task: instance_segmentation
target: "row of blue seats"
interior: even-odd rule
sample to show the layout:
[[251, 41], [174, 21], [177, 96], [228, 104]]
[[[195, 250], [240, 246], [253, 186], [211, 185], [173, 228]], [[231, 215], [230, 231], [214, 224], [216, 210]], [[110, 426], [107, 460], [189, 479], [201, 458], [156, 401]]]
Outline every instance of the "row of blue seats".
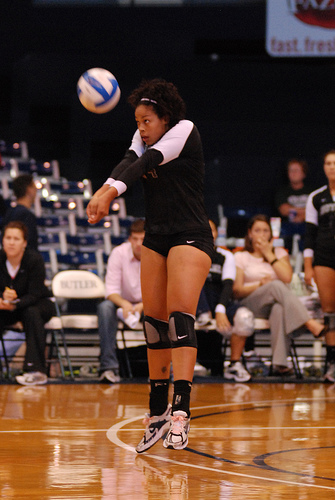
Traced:
[[104, 279], [107, 261], [108, 261], [109, 255], [105, 253], [103, 248], [90, 251], [85, 250], [81, 251], [77, 250], [69, 250], [65, 255], [58, 249], [51, 248], [40, 251], [45, 263], [46, 271], [46, 278], [49, 283], [51, 282], [53, 278], [59, 271], [71, 269], [82, 269], [89, 270], [97, 274], [100, 278]]
[[13, 158], [13, 157], [17, 158], [26, 159], [28, 158], [28, 146], [26, 142], [25, 141], [17, 142], [7, 142], [4, 140], [0, 140], [0, 154], [4, 159], [9, 158]]

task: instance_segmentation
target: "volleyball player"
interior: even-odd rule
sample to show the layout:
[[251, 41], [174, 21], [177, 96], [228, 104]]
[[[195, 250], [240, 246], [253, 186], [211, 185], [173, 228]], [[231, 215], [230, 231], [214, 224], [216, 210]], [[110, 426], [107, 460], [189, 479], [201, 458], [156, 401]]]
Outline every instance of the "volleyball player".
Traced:
[[[89, 223], [96, 223], [109, 212], [110, 203], [140, 177], [144, 185], [146, 226], [141, 259], [141, 277], [144, 314], [144, 330], [147, 344], [150, 384], [149, 411], [145, 420], [146, 428], [142, 439], [135, 450], [139, 453], [146, 451], [168, 432], [163, 443], [165, 448], [182, 449], [187, 446], [190, 423], [190, 398], [194, 368], [197, 354], [197, 343], [194, 328], [195, 315], [200, 292], [209, 271], [214, 248], [212, 236], [204, 206], [203, 192], [204, 161], [200, 135], [195, 125], [185, 118], [185, 104], [174, 84], [161, 79], [142, 82], [140, 86], [132, 92], [128, 100], [134, 109], [137, 126], [132, 142], [123, 159], [113, 170], [109, 179], [93, 196], [87, 208]], [[171, 409], [168, 403], [168, 397], [171, 360], [173, 365], [174, 391]]]
[[312, 277], [314, 277], [318, 290], [322, 309], [324, 313], [324, 322], [328, 332], [326, 336], [327, 351], [326, 360], [327, 371], [325, 374], [325, 380], [329, 382], [335, 382], [335, 149], [324, 155], [324, 171], [329, 183], [309, 194], [306, 206], [306, 233], [305, 238], [304, 261], [305, 280], [307, 284], [311, 284]]

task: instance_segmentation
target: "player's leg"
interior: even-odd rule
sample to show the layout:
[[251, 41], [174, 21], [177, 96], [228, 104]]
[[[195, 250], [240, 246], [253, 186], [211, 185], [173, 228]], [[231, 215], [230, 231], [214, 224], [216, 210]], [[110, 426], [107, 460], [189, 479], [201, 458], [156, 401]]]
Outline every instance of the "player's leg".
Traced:
[[174, 392], [172, 406], [172, 415], [170, 429], [164, 441], [164, 446], [168, 448], [181, 449], [187, 447], [190, 417], [190, 396], [194, 370], [197, 354], [197, 344], [194, 323], [197, 306], [201, 290], [210, 269], [211, 259], [205, 252], [191, 246], [180, 245], [172, 248], [169, 253], [167, 263], [168, 280], [167, 285], [167, 310], [169, 317], [169, 332], [172, 350], [172, 361], [174, 377]]
[[327, 353], [327, 357], [326, 361], [327, 371], [324, 378], [330, 382], [335, 382], [335, 270], [329, 267], [321, 266], [315, 266], [314, 270], [315, 274], [315, 279], [318, 289], [322, 309], [324, 313], [324, 320], [325, 324], [329, 329], [326, 335]]
[[246, 343], [246, 339], [252, 335], [254, 331], [254, 314], [247, 308], [234, 303], [230, 303], [227, 308], [227, 315], [229, 322], [233, 325], [232, 330], [232, 334], [230, 338], [230, 348], [231, 352], [230, 359], [230, 364], [224, 369], [224, 377], [231, 380], [235, 380], [237, 382], [246, 382], [250, 380], [251, 376], [242, 361], [242, 356]]
[[147, 345], [147, 350], [150, 384], [149, 412], [146, 416], [144, 421], [146, 428], [142, 440], [136, 448], [137, 453], [141, 453], [152, 447], [168, 431], [170, 424], [170, 405], [168, 405], [168, 397], [170, 373], [171, 355], [170, 343], [168, 335], [168, 323], [166, 291], [167, 287], [167, 281], [166, 258], [143, 245], [141, 252], [141, 268], [142, 298], [144, 310], [144, 327]]

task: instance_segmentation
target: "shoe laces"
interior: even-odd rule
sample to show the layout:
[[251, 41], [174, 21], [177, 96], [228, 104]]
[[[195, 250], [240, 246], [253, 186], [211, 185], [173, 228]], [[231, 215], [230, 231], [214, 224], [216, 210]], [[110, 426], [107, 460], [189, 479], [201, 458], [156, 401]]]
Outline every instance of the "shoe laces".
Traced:
[[[172, 423], [172, 427], [171, 431], [174, 433], [179, 433], [181, 432], [183, 427], [183, 423], [187, 420], [184, 416], [179, 415], [177, 416], [172, 416], [171, 419]], [[173, 432], [176, 431], [178, 432]]]
[[150, 424], [151, 422], [152, 416], [151, 418], [149, 414], [145, 414], [145, 416], [143, 420], [143, 424], [146, 426]]

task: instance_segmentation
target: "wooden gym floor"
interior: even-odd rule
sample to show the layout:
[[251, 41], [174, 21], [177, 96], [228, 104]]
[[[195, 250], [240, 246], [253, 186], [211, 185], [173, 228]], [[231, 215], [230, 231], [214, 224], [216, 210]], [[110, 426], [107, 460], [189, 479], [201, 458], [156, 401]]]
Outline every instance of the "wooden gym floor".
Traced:
[[164, 450], [161, 441], [146, 453], [139, 455], [133, 449], [142, 436], [142, 418], [147, 409], [148, 385], [128, 383], [112, 385], [87, 383], [61, 384], [53, 383], [45, 386], [27, 387], [10, 384], [0, 385], [1, 420], [0, 495], [3, 499], [61, 500], [76, 499], [102, 500], [123, 499], [150, 500], [173, 499], [288, 500], [331, 499], [335, 498], [335, 386], [318, 383], [308, 384], [276, 384], [194, 383], [192, 397], [192, 417], [189, 444], [185, 451]]

